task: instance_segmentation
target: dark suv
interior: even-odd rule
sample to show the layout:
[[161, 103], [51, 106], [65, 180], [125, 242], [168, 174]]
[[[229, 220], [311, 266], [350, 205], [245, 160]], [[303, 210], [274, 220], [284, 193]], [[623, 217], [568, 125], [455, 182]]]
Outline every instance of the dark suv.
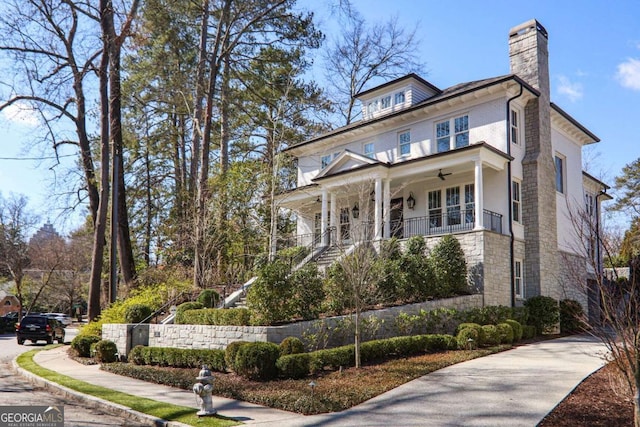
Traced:
[[43, 340], [50, 344], [56, 339], [60, 344], [64, 343], [65, 333], [64, 326], [58, 320], [41, 315], [28, 315], [23, 317], [16, 330], [17, 341], [20, 345], [24, 344], [25, 340], [29, 340], [33, 343], [35, 343], [39, 340]]

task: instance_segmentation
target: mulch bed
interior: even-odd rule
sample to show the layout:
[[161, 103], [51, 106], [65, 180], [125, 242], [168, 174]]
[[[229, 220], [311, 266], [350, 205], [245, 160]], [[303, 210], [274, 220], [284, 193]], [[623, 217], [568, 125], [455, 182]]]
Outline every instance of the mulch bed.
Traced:
[[541, 422], [538, 427], [600, 427], [633, 426], [633, 408], [631, 392], [620, 387], [613, 387], [611, 379], [616, 373], [614, 367], [609, 364], [589, 376], [546, 417]]

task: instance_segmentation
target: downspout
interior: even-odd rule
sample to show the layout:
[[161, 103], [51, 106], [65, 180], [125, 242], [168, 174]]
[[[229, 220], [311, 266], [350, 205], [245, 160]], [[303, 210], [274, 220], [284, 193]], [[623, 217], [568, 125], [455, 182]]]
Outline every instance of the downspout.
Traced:
[[[515, 274], [514, 270], [515, 252], [514, 245], [515, 239], [513, 230], [512, 207], [512, 165], [510, 159], [507, 166], [507, 178], [508, 200], [508, 223], [510, 238], [510, 280], [511, 302], [512, 307], [516, 307], [515, 284]], [[519, 84], [520, 89], [518, 94], [508, 99], [506, 105], [506, 131], [507, 153], [511, 158], [511, 140], [510, 117], [510, 106], [511, 102], [522, 95], [523, 91], [523, 84]]]

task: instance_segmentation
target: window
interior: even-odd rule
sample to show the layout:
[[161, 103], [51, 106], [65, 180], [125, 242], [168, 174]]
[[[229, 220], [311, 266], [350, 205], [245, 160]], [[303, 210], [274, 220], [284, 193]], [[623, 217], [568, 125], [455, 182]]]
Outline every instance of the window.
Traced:
[[441, 190], [435, 190], [433, 191], [429, 191], [428, 196], [429, 227], [442, 227]]
[[556, 178], [555, 183], [556, 187], [556, 191], [564, 194], [564, 182], [565, 184], [564, 175], [564, 158], [556, 155], [555, 158], [555, 166]]
[[512, 183], [512, 220], [516, 222], [521, 223], [521, 187], [520, 182], [514, 180]]
[[410, 135], [410, 131], [405, 131], [400, 133], [399, 132], [398, 138], [399, 144], [399, 148], [400, 156], [407, 156], [411, 154], [411, 145], [410, 147], [411, 140]]
[[475, 198], [474, 188], [474, 184], [468, 184], [464, 186], [465, 192], [465, 224], [474, 224], [475, 209], [474, 196]]
[[6, 306], [11, 306], [11, 300], [6, 300], [4, 304]]
[[517, 111], [515, 110], [511, 110], [510, 123], [510, 127], [511, 135], [510, 133], [511, 141], [514, 144], [518, 144], [520, 143], [519, 134], [519, 115]]
[[391, 96], [387, 96], [381, 99], [381, 109], [389, 108], [391, 105]]
[[321, 157], [321, 169], [323, 169], [327, 167], [331, 161], [332, 160], [332, 156], [330, 155], [326, 155]]
[[[451, 150], [451, 149], [464, 147], [469, 145], [469, 124], [468, 115], [464, 115], [448, 120], [436, 123], [436, 136], [437, 152], [443, 152]], [[451, 127], [454, 131], [452, 136]]]
[[587, 193], [585, 195], [585, 206], [586, 210], [585, 211], [588, 216], [594, 216], [595, 210], [595, 198], [593, 194]]
[[365, 143], [363, 146], [363, 152], [365, 156], [373, 159], [374, 157], [375, 159], [374, 148], [374, 143]]
[[404, 90], [403, 92], [399, 92], [395, 94], [394, 101], [395, 104], [403, 104], [405, 101], [405, 95]]
[[520, 299], [524, 298], [523, 277], [523, 270], [522, 266], [523, 264], [522, 260], [517, 260], [517, 258], [514, 262], [514, 290], [516, 298]]

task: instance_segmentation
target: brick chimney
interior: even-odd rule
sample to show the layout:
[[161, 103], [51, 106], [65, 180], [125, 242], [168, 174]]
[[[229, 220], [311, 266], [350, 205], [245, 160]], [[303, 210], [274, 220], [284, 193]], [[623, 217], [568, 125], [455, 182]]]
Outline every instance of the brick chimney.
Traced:
[[524, 264], [525, 296], [545, 295], [558, 299], [562, 296], [558, 277], [558, 256], [554, 151], [551, 142], [551, 119], [548, 38], [546, 29], [537, 20], [533, 19], [511, 29], [509, 33], [509, 52], [511, 73], [517, 75], [540, 92], [540, 96], [528, 102], [524, 110], [525, 148], [525, 156], [523, 160], [522, 201], [522, 217], [525, 235], [525, 257]]

